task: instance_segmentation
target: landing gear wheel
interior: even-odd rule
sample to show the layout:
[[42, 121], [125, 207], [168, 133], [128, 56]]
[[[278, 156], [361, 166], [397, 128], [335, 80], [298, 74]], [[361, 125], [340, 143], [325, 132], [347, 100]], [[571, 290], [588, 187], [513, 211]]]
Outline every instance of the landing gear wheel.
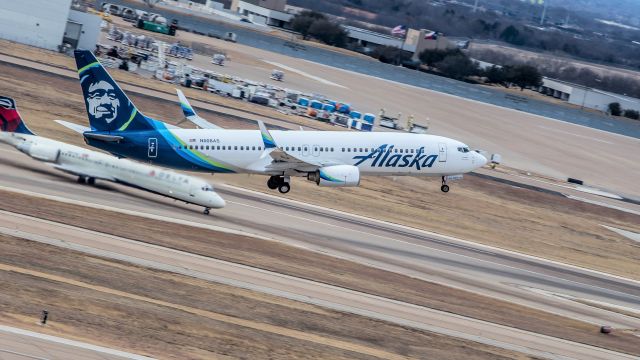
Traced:
[[81, 184], [85, 184], [86, 182], [86, 178], [83, 176], [79, 176], [77, 180], [77, 183]]
[[205, 208], [203, 212], [205, 215], [209, 215], [210, 213], [210, 208]]
[[289, 192], [290, 190], [290, 185], [287, 183], [283, 183], [279, 185], [278, 190], [280, 193], [285, 194]]
[[267, 184], [268, 188], [273, 190], [277, 189], [281, 181], [280, 181], [278, 177], [273, 176], [268, 179]]
[[441, 191], [445, 193], [449, 192], [450, 189], [448, 185], [444, 184], [441, 187]]
[[90, 178], [87, 178], [87, 184], [91, 185], [95, 185], [95, 183], [96, 179], [92, 177], [88, 177]]

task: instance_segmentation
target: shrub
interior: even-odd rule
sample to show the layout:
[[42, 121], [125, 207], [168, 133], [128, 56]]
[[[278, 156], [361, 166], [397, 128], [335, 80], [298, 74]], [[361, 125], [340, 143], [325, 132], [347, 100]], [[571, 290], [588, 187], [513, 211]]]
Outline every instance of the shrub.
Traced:
[[625, 110], [624, 111], [624, 117], [637, 120], [640, 119], [640, 112], [631, 109], [627, 109]]
[[622, 113], [621, 105], [617, 102], [613, 102], [608, 105], [608, 109], [610, 114], [614, 116], [620, 116]]

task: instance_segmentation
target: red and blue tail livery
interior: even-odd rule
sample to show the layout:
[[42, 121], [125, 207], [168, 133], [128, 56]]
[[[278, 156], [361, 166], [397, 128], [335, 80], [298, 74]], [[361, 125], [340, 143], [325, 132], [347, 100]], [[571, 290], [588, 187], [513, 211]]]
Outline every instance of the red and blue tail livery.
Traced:
[[17, 109], [16, 103], [13, 99], [8, 97], [0, 96], [0, 127], [3, 132], [12, 132], [31, 135], [35, 135], [26, 125], [23, 121]]

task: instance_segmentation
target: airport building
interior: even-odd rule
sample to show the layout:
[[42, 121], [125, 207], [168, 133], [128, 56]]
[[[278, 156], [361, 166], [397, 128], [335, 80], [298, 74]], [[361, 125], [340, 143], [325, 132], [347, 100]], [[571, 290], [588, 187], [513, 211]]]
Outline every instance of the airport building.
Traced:
[[346, 25], [342, 27], [346, 30], [350, 43], [362, 46], [367, 53], [373, 51], [376, 47], [387, 46], [397, 47], [411, 53], [416, 58], [423, 50], [446, 49], [457, 46], [453, 42], [449, 41], [444, 35], [425, 29], [418, 30], [412, 29], [407, 30], [406, 38], [399, 37], [381, 33], [361, 28]]
[[59, 50], [64, 42], [73, 48], [81, 47], [92, 49], [98, 40], [101, 20], [99, 16], [72, 9], [72, 0], [32, 0], [28, 1], [5, 1], [0, 9], [0, 38], [51, 50]]
[[255, 23], [282, 28], [290, 28], [290, 23], [295, 14], [287, 6], [286, 0], [233, 0], [231, 6], [231, 10], [245, 16], [251, 21]]
[[620, 103], [622, 109], [635, 110], [640, 111], [640, 100], [632, 97], [608, 92], [560, 80], [543, 77], [543, 84], [538, 90], [539, 92], [568, 102], [581, 107], [598, 110], [604, 112], [608, 112], [608, 106], [612, 103]]

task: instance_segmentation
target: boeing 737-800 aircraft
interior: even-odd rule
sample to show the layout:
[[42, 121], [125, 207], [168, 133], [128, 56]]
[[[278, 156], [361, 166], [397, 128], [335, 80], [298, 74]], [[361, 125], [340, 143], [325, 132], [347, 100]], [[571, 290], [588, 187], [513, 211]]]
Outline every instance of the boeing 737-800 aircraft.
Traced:
[[221, 208], [225, 206], [225, 201], [214, 191], [213, 187], [202, 179], [139, 163], [124, 159], [119, 159], [109, 155], [35, 135], [26, 125], [21, 118], [13, 99], [6, 97], [0, 97], [0, 123], [1, 127], [0, 141], [11, 145], [20, 151], [37, 160], [49, 163], [56, 169], [78, 176], [78, 182], [93, 184], [97, 178], [114, 182], [141, 189], [175, 199], [205, 207], [205, 215], [212, 208]]
[[259, 122], [260, 130], [232, 130], [222, 129], [199, 118], [182, 95], [181, 104], [186, 116], [206, 129], [180, 129], [143, 115], [135, 106], [89, 50], [75, 50], [75, 57], [90, 124], [92, 129], [83, 133], [86, 142], [90, 145], [118, 155], [178, 169], [216, 173], [249, 173], [269, 175], [268, 187], [286, 194], [290, 189], [290, 176], [303, 176], [322, 187], [358, 186], [361, 176], [442, 176], [442, 192], [448, 192], [447, 176], [466, 173], [484, 165], [487, 159], [463, 143], [446, 137], [419, 134], [379, 132], [367, 133], [339, 131], [268, 131], [263, 123]]

